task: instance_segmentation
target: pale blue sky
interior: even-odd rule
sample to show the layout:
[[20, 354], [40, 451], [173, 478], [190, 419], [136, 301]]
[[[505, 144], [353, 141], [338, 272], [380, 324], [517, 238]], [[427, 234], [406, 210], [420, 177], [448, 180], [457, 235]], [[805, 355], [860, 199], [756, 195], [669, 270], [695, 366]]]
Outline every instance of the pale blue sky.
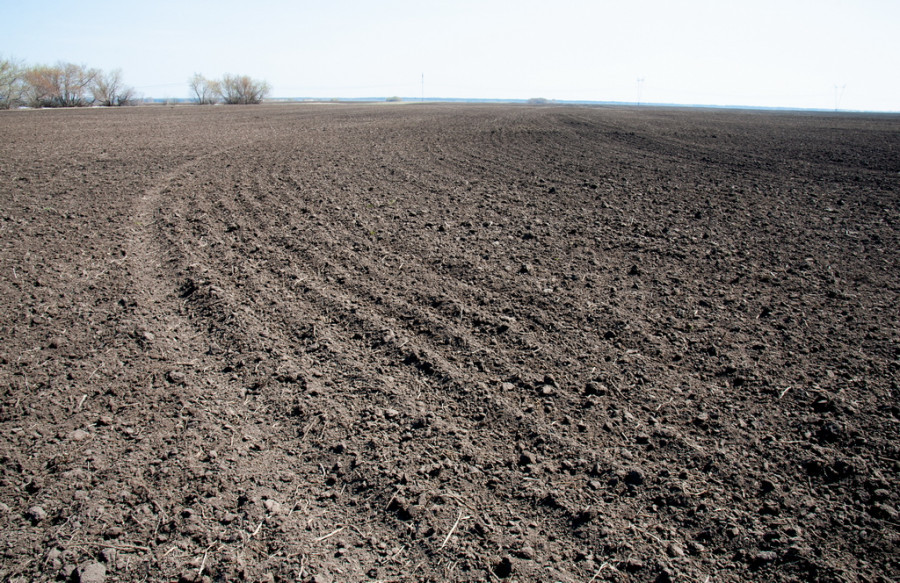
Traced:
[[900, 0], [615, 0], [451, 0], [323, 0], [315, 1], [255, 0], [45, 1], [0, 0], [0, 54], [34, 64], [70, 61], [108, 70], [121, 67], [126, 81], [147, 97], [187, 97], [187, 80], [195, 71], [212, 78], [235, 72], [271, 82], [274, 97], [420, 96], [422, 75], [426, 97], [532, 98], [632, 101], [646, 102], [834, 108], [839, 97], [841, 109], [900, 111]]

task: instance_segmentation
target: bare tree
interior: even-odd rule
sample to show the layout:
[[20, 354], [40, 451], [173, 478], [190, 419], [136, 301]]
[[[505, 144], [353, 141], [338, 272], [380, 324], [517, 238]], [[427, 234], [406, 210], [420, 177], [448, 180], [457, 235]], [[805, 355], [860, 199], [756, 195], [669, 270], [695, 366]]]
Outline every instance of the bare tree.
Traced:
[[234, 75], [225, 75], [221, 82], [220, 93], [224, 102], [228, 104], [259, 104], [270, 93], [270, 87], [268, 83], [264, 81], [255, 80], [246, 75], [242, 76]]
[[34, 107], [49, 107], [54, 106], [57, 95], [60, 72], [57, 67], [38, 65], [30, 68], [24, 73], [25, 87], [25, 96], [28, 104]]
[[94, 80], [91, 90], [95, 103], [105, 106], [119, 106], [131, 104], [134, 97], [134, 92], [133, 88], [126, 86], [122, 81], [122, 74], [121, 69], [117, 69], [107, 74], [98, 73]]
[[71, 63], [59, 63], [54, 66], [36, 66], [29, 69], [25, 72], [26, 95], [30, 105], [41, 107], [71, 107], [87, 105], [91, 102], [89, 98], [89, 90], [100, 73], [97, 69], [89, 69], [85, 66]]
[[59, 64], [62, 71], [62, 75], [60, 79], [59, 92], [61, 104], [66, 107], [82, 106], [90, 103], [89, 90], [96, 78], [101, 73], [96, 69], [89, 69], [85, 66], [71, 63]]
[[24, 91], [24, 71], [21, 63], [15, 60], [0, 57], [0, 109], [7, 109], [17, 106], [22, 103]]
[[217, 102], [220, 94], [220, 87], [219, 82], [213, 80], [207, 79], [199, 73], [195, 73], [189, 80], [189, 86], [192, 96], [197, 103], [202, 105], [207, 104], [212, 104]]

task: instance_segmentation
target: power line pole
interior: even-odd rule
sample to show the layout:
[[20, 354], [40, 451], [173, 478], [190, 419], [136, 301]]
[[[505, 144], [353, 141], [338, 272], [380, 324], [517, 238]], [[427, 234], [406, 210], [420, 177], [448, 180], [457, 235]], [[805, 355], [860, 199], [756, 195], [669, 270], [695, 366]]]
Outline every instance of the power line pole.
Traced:
[[641, 97], [643, 84], [645, 80], [645, 78], [641, 77], [637, 79], [637, 105], [640, 106], [641, 104]]
[[835, 111], [838, 111], [841, 99], [842, 99], [844, 92], [846, 88], [846, 84], [840, 86], [840, 94], [838, 93], [839, 87], [836, 83], [834, 86], [835, 96]]

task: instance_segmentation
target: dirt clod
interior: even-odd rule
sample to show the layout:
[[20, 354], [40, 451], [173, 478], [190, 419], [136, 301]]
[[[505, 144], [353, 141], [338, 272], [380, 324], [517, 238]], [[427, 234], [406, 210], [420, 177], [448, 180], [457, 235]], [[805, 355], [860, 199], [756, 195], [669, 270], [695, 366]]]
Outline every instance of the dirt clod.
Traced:
[[644, 472], [640, 469], [630, 469], [625, 475], [624, 481], [627, 485], [634, 486], [639, 486], [644, 484], [646, 477]]
[[79, 567], [76, 572], [74, 580], [80, 583], [105, 583], [107, 575], [106, 567], [103, 563], [95, 562], [90, 562]]
[[186, 381], [186, 376], [183, 372], [175, 370], [171, 370], [166, 373], [166, 380], [173, 384], [178, 385], [184, 385]]
[[47, 519], [48, 515], [46, 511], [40, 506], [32, 506], [26, 511], [26, 516], [32, 523], [36, 525], [42, 522]]

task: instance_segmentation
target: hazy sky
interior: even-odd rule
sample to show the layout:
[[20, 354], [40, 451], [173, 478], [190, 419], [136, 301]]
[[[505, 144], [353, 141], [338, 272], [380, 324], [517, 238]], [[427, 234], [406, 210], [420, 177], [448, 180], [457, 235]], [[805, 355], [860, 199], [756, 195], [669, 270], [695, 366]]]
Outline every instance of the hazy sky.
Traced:
[[393, 0], [241, 0], [57, 1], [0, 0], [0, 54], [34, 64], [53, 64], [61, 59], [107, 70], [122, 68], [125, 81], [147, 97], [187, 97], [187, 80], [195, 71], [214, 78], [232, 72], [270, 81], [275, 97], [421, 96], [423, 73], [425, 97], [532, 98], [655, 102], [828, 108], [857, 109], [900, 111], [900, 1], [896, 0]]

